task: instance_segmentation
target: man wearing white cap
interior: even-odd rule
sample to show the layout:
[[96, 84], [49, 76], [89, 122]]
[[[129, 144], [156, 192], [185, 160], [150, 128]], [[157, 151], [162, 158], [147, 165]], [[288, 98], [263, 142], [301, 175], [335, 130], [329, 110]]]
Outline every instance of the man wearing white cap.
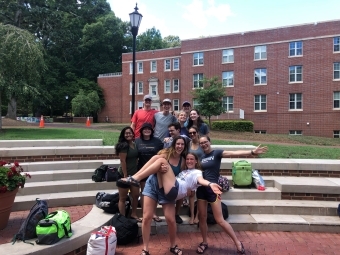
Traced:
[[144, 98], [144, 103], [143, 108], [136, 111], [135, 112], [131, 120], [131, 127], [134, 131], [135, 135], [135, 139], [136, 138], [140, 137], [140, 129], [144, 123], [150, 123], [154, 127], [155, 124], [154, 119], [154, 115], [159, 111], [152, 109], [151, 110], [152, 97], [149, 95], [145, 95]]
[[162, 101], [163, 112], [157, 112], [154, 116], [155, 123], [154, 132], [154, 136], [159, 138], [163, 142], [164, 138], [168, 136], [168, 125], [172, 123], [177, 121], [176, 117], [171, 114], [170, 112], [172, 104], [170, 99], [167, 98]]

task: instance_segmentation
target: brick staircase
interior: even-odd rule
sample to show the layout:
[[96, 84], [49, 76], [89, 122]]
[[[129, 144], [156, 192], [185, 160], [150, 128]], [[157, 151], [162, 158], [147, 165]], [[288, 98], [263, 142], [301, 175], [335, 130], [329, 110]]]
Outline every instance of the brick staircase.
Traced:
[[[277, 159], [252, 158], [246, 160], [251, 161], [254, 169], [258, 169], [264, 178], [266, 185], [266, 191], [259, 191], [255, 189], [232, 189], [222, 195], [222, 201], [228, 205], [229, 215], [228, 222], [238, 231], [244, 230], [259, 231], [307, 231], [339, 233], [340, 220], [336, 212], [340, 199], [340, 160]], [[29, 210], [37, 197], [47, 200], [51, 207], [93, 204], [97, 191], [118, 192], [115, 183], [94, 183], [91, 179], [94, 169], [104, 163], [114, 165], [119, 165], [119, 160], [115, 158], [113, 146], [102, 146], [102, 140], [55, 140], [21, 141], [0, 141], [0, 160], [19, 161], [25, 170], [33, 176], [27, 182], [24, 189], [19, 189], [12, 211]], [[70, 239], [65, 239], [52, 246], [29, 246], [29, 254], [77, 254], [85, 248], [91, 232], [107, 222], [112, 216], [95, 207], [90, 212], [86, 217], [72, 224], [75, 235]], [[0, 246], [7, 254], [28, 254], [26, 244], [19, 243], [15, 245], [5, 244]], [[199, 231], [196, 226], [188, 224], [187, 208], [182, 208], [181, 213], [184, 223], [178, 226], [178, 232], [195, 232]], [[223, 175], [227, 176], [231, 183], [231, 164], [236, 159], [223, 159], [221, 167]], [[167, 227], [165, 221], [158, 223], [153, 223], [152, 231], [159, 233], [167, 233]], [[243, 149], [253, 149], [254, 146], [245, 145], [243, 146], [215, 146], [213, 147], [232, 150]], [[218, 225], [211, 225], [208, 231], [221, 231]], [[162, 210], [159, 206], [156, 213], [162, 217]], [[139, 216], [143, 216], [140, 209]]]

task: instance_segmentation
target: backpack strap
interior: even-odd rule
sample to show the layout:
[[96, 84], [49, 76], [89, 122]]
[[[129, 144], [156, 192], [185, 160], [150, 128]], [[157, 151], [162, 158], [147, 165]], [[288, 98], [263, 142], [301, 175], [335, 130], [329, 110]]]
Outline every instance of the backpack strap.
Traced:
[[65, 223], [63, 223], [62, 226], [66, 237], [68, 238], [72, 236], [73, 235], [69, 235], [72, 233], [71, 224], [70, 227], [70, 232], [68, 231], [65, 225]]

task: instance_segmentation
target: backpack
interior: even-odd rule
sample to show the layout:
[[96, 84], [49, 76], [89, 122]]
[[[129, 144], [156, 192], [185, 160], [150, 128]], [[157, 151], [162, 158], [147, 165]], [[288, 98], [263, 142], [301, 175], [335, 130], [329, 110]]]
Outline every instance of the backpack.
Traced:
[[117, 238], [117, 244], [120, 245], [125, 245], [131, 243], [138, 235], [138, 227], [137, 220], [129, 218], [128, 218], [118, 213], [113, 216], [113, 217], [110, 221], [110, 225], [114, 227], [115, 227]]
[[37, 198], [35, 203], [31, 209], [27, 217], [23, 223], [22, 224], [17, 234], [14, 235], [13, 240], [12, 239], [13, 245], [16, 241], [17, 240], [21, 240], [26, 243], [35, 244], [28, 242], [26, 242], [26, 240], [35, 238], [37, 237], [36, 232], [36, 226], [40, 220], [44, 219], [48, 214], [48, 206], [46, 201], [44, 200], [40, 200]]
[[97, 168], [92, 176], [92, 180], [96, 182], [100, 182], [105, 181], [105, 176], [108, 166], [109, 165], [101, 165], [101, 166]]
[[110, 167], [110, 165], [107, 169], [105, 176], [105, 180], [108, 182], [113, 182], [117, 181], [118, 177], [118, 169], [115, 167]]
[[234, 187], [239, 186], [246, 186], [251, 187], [252, 181], [252, 168], [251, 163], [245, 160], [240, 160], [232, 163], [232, 179]]
[[[118, 205], [119, 199], [119, 192], [111, 194], [103, 192], [98, 192], [96, 195], [96, 205], [97, 207], [102, 209], [107, 213], [114, 214], [119, 213]], [[128, 195], [125, 204], [125, 216], [128, 216], [130, 211], [131, 201], [129, 196]]]
[[221, 175], [220, 174], [218, 181], [218, 185], [222, 187], [222, 192], [226, 192], [229, 191], [229, 182], [227, 178], [228, 177], [225, 177]]
[[340, 203], [338, 206], [337, 213], [340, 218]]
[[72, 236], [71, 221], [70, 216], [68, 212], [64, 210], [58, 210], [49, 214], [48, 214], [46, 218], [42, 220], [40, 220], [36, 227], [36, 231], [38, 239], [36, 241], [37, 244], [46, 244], [50, 245], [55, 243], [62, 239], [65, 235], [68, 238]]

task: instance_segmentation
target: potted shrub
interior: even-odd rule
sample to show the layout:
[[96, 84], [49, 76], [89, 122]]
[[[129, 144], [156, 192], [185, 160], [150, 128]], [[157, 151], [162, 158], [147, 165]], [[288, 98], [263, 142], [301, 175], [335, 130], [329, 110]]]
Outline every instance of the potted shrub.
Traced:
[[18, 162], [10, 163], [5, 162], [0, 160], [0, 229], [4, 229], [7, 225], [13, 203], [17, 192], [19, 187], [23, 188], [25, 184], [27, 178], [32, 178], [28, 173], [23, 173], [23, 169]]

